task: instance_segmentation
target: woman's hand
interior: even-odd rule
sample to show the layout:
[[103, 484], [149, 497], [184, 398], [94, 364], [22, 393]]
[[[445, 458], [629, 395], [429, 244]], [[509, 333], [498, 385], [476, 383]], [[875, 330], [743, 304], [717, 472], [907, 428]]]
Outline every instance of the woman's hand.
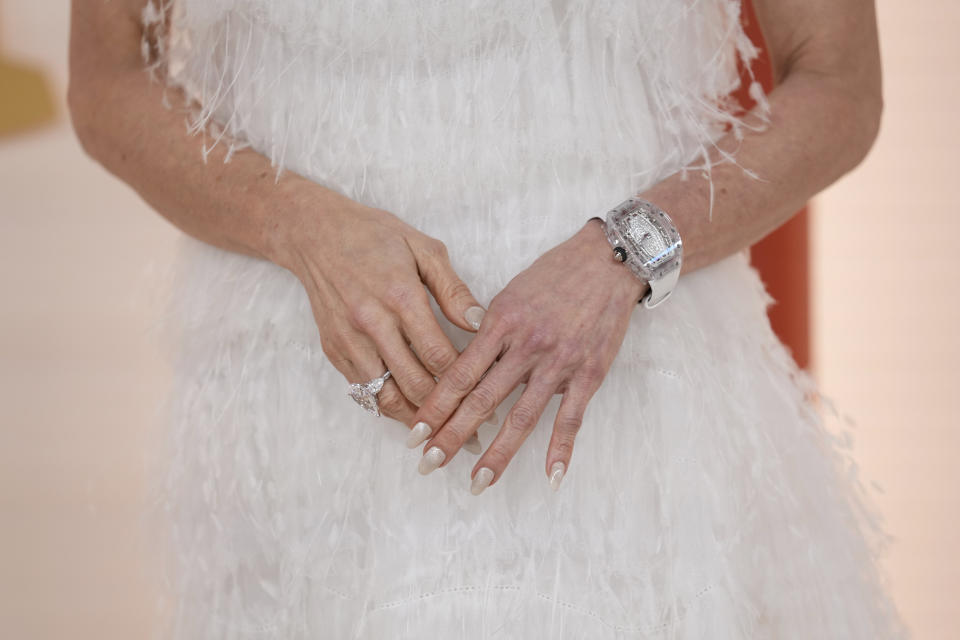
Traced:
[[[163, 107], [164, 102], [180, 102], [186, 98], [179, 89], [152, 82], [144, 70], [143, 54], [156, 55], [165, 45], [143, 31], [142, 0], [116, 0], [112, 2], [73, 2], [71, 16], [69, 110], [83, 149], [138, 191], [154, 208], [184, 232], [217, 247], [273, 261], [294, 273], [305, 286], [319, 330], [324, 352], [350, 382], [363, 382], [381, 375], [388, 366], [393, 374], [377, 397], [384, 414], [410, 425], [416, 408], [434, 388], [435, 380], [459, 355], [441, 329], [429, 303], [425, 283], [447, 317], [460, 328], [471, 330], [483, 312], [465, 284], [454, 273], [442, 243], [421, 233], [385, 211], [366, 207], [289, 170], [278, 180], [270, 160], [249, 146], [235, 151], [226, 144], [215, 145], [209, 154], [184, 132], [182, 110]], [[153, 45], [145, 53], [140, 47], [145, 34]]]
[[586, 405], [601, 383], [622, 343], [630, 318], [647, 286], [624, 265], [614, 260], [601, 224], [591, 220], [574, 236], [545, 254], [517, 276], [491, 301], [477, 336], [440, 378], [438, 384], [416, 413], [417, 424], [411, 436], [432, 437], [425, 445], [419, 469], [425, 474], [449, 461], [485, 420], [519, 383], [526, 382], [525, 390], [510, 410], [497, 435], [472, 470], [472, 493], [477, 494], [499, 479], [512, 457], [537, 423], [550, 398], [557, 393], [563, 394], [546, 459], [546, 472], [555, 490], [568, 466]]
[[294, 273], [306, 288], [320, 334], [323, 351], [332, 363], [351, 382], [364, 382], [383, 374], [388, 367], [392, 375], [377, 397], [381, 412], [410, 426], [415, 412], [436, 385], [434, 377], [443, 374], [460, 354], [443, 332], [429, 304], [428, 288], [447, 318], [462, 329], [476, 330], [483, 311], [464, 282], [454, 273], [443, 242], [423, 234], [387, 211], [369, 207], [339, 195], [318, 216], [308, 207], [294, 207], [305, 212], [289, 219], [283, 234], [280, 264]]

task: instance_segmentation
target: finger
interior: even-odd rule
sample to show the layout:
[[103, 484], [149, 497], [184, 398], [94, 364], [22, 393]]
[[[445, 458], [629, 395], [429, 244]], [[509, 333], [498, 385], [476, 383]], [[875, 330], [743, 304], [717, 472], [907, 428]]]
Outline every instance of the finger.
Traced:
[[473, 295], [467, 285], [461, 280], [452, 267], [446, 247], [442, 242], [435, 240], [429, 245], [415, 254], [421, 278], [434, 297], [446, 317], [453, 323], [463, 329], [474, 331], [478, 330], [485, 311]]
[[409, 347], [401, 332], [394, 309], [400, 309], [406, 306], [418, 306], [429, 308], [428, 300], [422, 286], [416, 282], [399, 281], [392, 283], [386, 292], [383, 300], [360, 305], [354, 309], [351, 324], [354, 333], [368, 338], [373, 341], [377, 353], [385, 362], [400, 389], [409, 401], [417, 406], [423, 402], [435, 385], [435, 379], [423, 366]]
[[510, 410], [503, 425], [489, 447], [476, 464], [473, 470], [471, 486], [471, 492], [476, 496], [498, 480], [528, 435], [532, 432], [545, 408], [557, 389], [557, 382], [552, 379], [545, 379], [532, 374], [530, 381], [517, 401]]
[[394, 419], [402, 423], [408, 428], [413, 424], [413, 418], [417, 407], [408, 401], [392, 378], [385, 382], [383, 387], [377, 395], [379, 409], [381, 414]]
[[404, 396], [415, 406], [421, 406], [436, 385], [433, 375], [428, 372], [405, 341], [398, 327], [386, 315], [381, 325], [371, 331], [370, 337], [375, 344], [379, 356], [386, 364]]
[[[422, 365], [433, 375], [440, 376], [458, 357], [459, 353], [450, 340], [442, 330], [428, 303], [421, 305], [411, 305], [399, 311], [402, 329]], [[424, 296], [426, 303], [426, 292]]]
[[360, 377], [353, 362], [338, 349], [328, 347], [325, 341], [322, 345], [323, 352], [329, 363], [333, 366], [349, 381], [355, 380]]
[[416, 423], [407, 440], [407, 446], [413, 449], [425, 440], [452, 415], [464, 397], [473, 390], [482, 376], [493, 363], [501, 350], [500, 338], [491, 332], [481, 332], [467, 347], [439, 379], [433, 390], [418, 410], [416, 416]]
[[[425, 474], [440, 466], [446, 465], [476, 432], [480, 425], [514, 389], [525, 372], [526, 364], [520, 356], [511, 357], [508, 355], [498, 362], [470, 393], [465, 396], [450, 419], [441, 425], [424, 447], [425, 451], [419, 469], [421, 473]], [[431, 464], [437, 460], [441, 461], [439, 465]]]
[[546, 458], [546, 467], [550, 485], [553, 490], [557, 490], [569, 466], [576, 436], [581, 426], [586, 407], [593, 394], [592, 390], [580, 385], [572, 385], [565, 392], [561, 401], [554, 423], [554, 427]]
[[[346, 341], [345, 348], [346, 352], [345, 356], [351, 361], [356, 372], [356, 377], [347, 379], [352, 383], [362, 383], [383, 375], [387, 367], [378, 354], [376, 345], [370, 338], [361, 334], [354, 334]], [[392, 377], [385, 382], [381, 390], [377, 395], [377, 403], [381, 414], [388, 416], [401, 422], [409, 427], [413, 423], [416, 407], [404, 395]]]

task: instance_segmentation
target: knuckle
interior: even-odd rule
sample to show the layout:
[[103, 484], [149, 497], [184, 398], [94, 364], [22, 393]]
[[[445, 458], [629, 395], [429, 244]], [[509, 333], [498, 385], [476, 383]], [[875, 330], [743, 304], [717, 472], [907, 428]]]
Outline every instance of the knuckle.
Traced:
[[420, 354], [421, 362], [430, 370], [436, 372], [441, 372], [447, 369], [456, 359], [456, 355], [453, 350], [438, 344], [432, 344], [425, 346]]
[[565, 366], [571, 363], [583, 362], [583, 353], [582, 346], [578, 341], [570, 339], [558, 340], [555, 347], [556, 359], [560, 364]]
[[[564, 435], [564, 438], [573, 438], [579, 430], [582, 424], [582, 415], [564, 415], [562, 416], [558, 416], [557, 420], [556, 429]], [[566, 441], [565, 439], [561, 439], [561, 443]]]
[[349, 321], [352, 327], [361, 331], [368, 332], [376, 327], [379, 323], [383, 313], [380, 305], [373, 301], [367, 300], [352, 305], [349, 310]]
[[538, 416], [530, 407], [524, 404], [518, 404], [513, 407], [510, 416], [509, 423], [510, 427], [518, 431], [525, 432], [530, 430], [536, 425]]
[[423, 251], [429, 256], [434, 258], [445, 259], [449, 256], [449, 252], [445, 243], [438, 239], [434, 238], [428, 238], [424, 244]]
[[495, 394], [489, 387], [481, 385], [475, 388], [470, 394], [465, 401], [468, 409], [471, 414], [479, 416], [485, 416], [492, 413], [496, 409], [498, 402]]
[[605, 368], [601, 366], [598, 362], [592, 360], [588, 360], [581, 365], [579, 370], [581, 377], [592, 383], [595, 383], [602, 380], [605, 374]]
[[445, 286], [441, 294], [446, 300], [457, 300], [471, 297], [470, 291], [466, 284], [458, 278], [454, 278]]
[[536, 328], [528, 334], [523, 342], [524, 346], [531, 351], [538, 352], [553, 350], [557, 344], [557, 340], [555, 335], [552, 331], [540, 328]]
[[413, 302], [417, 296], [417, 293], [409, 283], [402, 281], [393, 281], [387, 285], [383, 293], [384, 300], [390, 308], [399, 309], [405, 308]]
[[514, 329], [523, 325], [523, 314], [521, 310], [512, 306], [503, 307], [502, 305], [495, 309], [491, 303], [491, 308], [486, 312], [484, 319], [484, 324], [490, 324], [491, 319], [493, 325], [497, 327], [503, 332], [513, 331]]
[[423, 401], [429, 396], [436, 384], [433, 379], [422, 375], [416, 375], [408, 383], [414, 404], [422, 405]]
[[464, 368], [455, 365], [449, 369], [444, 375], [446, 379], [450, 389], [454, 392], [462, 395], [470, 391], [474, 385], [470, 372]]
[[563, 439], [556, 443], [553, 448], [554, 452], [559, 459], [568, 460], [572, 457], [573, 445], [573, 439]]

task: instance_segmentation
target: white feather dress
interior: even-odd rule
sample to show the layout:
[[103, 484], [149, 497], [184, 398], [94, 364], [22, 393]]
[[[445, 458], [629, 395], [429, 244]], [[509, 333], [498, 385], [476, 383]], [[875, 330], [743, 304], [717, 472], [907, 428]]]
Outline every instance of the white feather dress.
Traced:
[[[817, 392], [771, 331], [765, 312], [770, 299], [744, 253], [684, 277], [670, 301], [652, 312], [638, 306], [619, 354], [586, 414], [566, 477], [556, 494], [548, 485], [543, 466], [558, 395], [497, 484], [478, 497], [468, 491], [475, 456], [463, 450], [443, 469], [423, 478], [416, 470], [421, 451], [405, 448], [406, 427], [365, 413], [346, 396], [346, 380], [324, 358], [305, 291], [293, 275], [273, 264], [220, 250], [185, 237], [166, 324], [176, 345], [176, 383], [170, 404], [170, 442], [159, 497], [173, 556], [171, 637], [197, 639], [415, 638], [514, 639], [885, 639], [905, 636], [876, 561], [888, 538], [848, 455], [849, 442], [829, 429], [812, 402]], [[270, 158], [278, 170], [293, 170], [360, 202], [389, 210], [448, 245], [454, 267], [484, 305], [537, 256], [572, 235], [586, 220], [698, 159], [726, 129], [742, 127], [726, 97], [738, 82], [736, 61], [757, 55], [739, 23], [739, 3], [731, 0], [177, 0], [171, 7], [148, 3], [143, 18], [151, 33], [166, 32], [156, 69], [195, 101], [189, 116], [198, 145], [251, 146]], [[447, 323], [434, 308], [458, 349], [471, 335]], [[478, 434], [486, 447], [497, 428], [485, 423]]]

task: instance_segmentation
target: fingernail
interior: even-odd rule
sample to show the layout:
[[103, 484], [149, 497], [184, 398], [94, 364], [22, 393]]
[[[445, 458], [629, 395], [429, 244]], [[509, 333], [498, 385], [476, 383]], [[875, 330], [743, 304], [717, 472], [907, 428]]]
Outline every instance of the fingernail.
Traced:
[[482, 319], [486, 311], [481, 306], [471, 306], [465, 311], [464, 316], [468, 324], [475, 330], [479, 330]]
[[478, 495], [484, 491], [489, 485], [493, 478], [494, 474], [493, 470], [483, 466], [475, 475], [471, 484], [471, 493], [474, 495]]
[[495, 410], [492, 415], [483, 422], [496, 426], [498, 426], [500, 422], [499, 414]]
[[464, 443], [463, 448], [470, 452], [478, 455], [482, 453], [482, 445], [476, 433], [475, 433]]
[[418, 468], [420, 474], [425, 475], [438, 468], [445, 458], [445, 452], [438, 447], [432, 447], [424, 454], [419, 463]]
[[551, 466], [550, 485], [555, 492], [557, 490], [563, 478], [565, 471], [565, 463], [558, 461]]
[[406, 446], [409, 448], [415, 448], [429, 437], [432, 431], [431, 427], [426, 423], [421, 421], [416, 423], [409, 433], [406, 442]]

